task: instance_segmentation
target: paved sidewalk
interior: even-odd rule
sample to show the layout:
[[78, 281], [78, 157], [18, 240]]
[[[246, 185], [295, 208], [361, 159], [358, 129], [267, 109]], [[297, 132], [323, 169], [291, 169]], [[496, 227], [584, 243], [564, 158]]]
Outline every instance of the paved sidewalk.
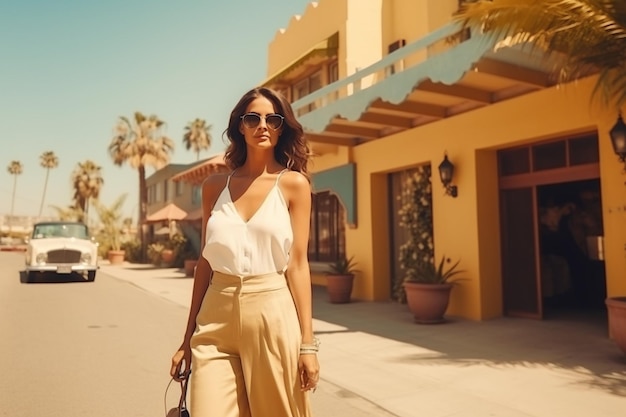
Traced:
[[[506, 318], [477, 322], [453, 319], [442, 325], [417, 325], [412, 320], [406, 306], [393, 303], [365, 302], [356, 301], [348, 304], [331, 304], [327, 302], [324, 288], [314, 287], [314, 328], [322, 342], [320, 356], [323, 383], [312, 397], [316, 417], [346, 416], [413, 417], [541, 417], [582, 416], [623, 417], [626, 409], [626, 358], [606, 335], [606, 319], [603, 314], [586, 312], [543, 321]], [[188, 307], [192, 280], [176, 269], [156, 269], [139, 265], [110, 266], [103, 263], [102, 272], [126, 281], [178, 304]]]
[[[101, 265], [101, 273], [103, 273], [128, 282], [151, 293], [156, 294], [174, 303], [188, 308], [192, 291], [193, 279], [185, 277], [184, 273], [176, 268], [156, 268], [150, 265], [125, 264], [121, 266], [113, 266], [104, 261]], [[317, 390], [311, 397], [313, 410], [315, 417], [333, 417], [337, 416], [346, 417], [398, 417], [355, 393], [330, 382], [327, 378], [323, 378]], [[102, 279], [101, 275], [96, 279]]]

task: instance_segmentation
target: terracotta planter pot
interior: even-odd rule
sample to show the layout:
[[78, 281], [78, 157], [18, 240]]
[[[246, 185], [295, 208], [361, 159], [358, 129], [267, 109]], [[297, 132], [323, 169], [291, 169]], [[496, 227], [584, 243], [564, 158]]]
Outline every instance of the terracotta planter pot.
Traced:
[[184, 261], [184, 267], [185, 275], [188, 277], [192, 277], [194, 276], [195, 268], [197, 264], [197, 260], [195, 259], [188, 259]]
[[174, 251], [170, 249], [163, 249], [161, 252], [161, 257], [162, 261], [166, 264], [170, 264], [173, 262], [174, 258]]
[[109, 250], [107, 254], [107, 257], [110, 263], [110, 264], [115, 265], [122, 264], [124, 261], [125, 255], [125, 251], [123, 250]]
[[609, 323], [609, 335], [616, 343], [621, 350], [626, 354], [626, 296], [622, 297], [612, 297], [606, 299], [605, 303], [607, 307]]
[[417, 323], [426, 324], [430, 324], [441, 323], [445, 321], [444, 315], [448, 307], [450, 294], [452, 288], [452, 284], [424, 284], [420, 283], [406, 282], [404, 286], [407, 299], [407, 304]]
[[329, 301], [332, 303], [349, 303], [351, 300], [351, 295], [353, 286], [354, 274], [346, 275], [327, 274], [327, 290], [329, 297]]

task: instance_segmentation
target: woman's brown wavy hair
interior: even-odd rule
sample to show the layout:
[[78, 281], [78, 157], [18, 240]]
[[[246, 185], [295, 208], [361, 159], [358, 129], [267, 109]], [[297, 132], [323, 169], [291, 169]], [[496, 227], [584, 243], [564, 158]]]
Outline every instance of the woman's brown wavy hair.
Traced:
[[274, 156], [277, 162], [288, 169], [300, 172], [309, 178], [307, 163], [310, 155], [309, 147], [305, 139], [303, 127], [297, 120], [290, 104], [283, 95], [271, 89], [264, 87], [257, 87], [244, 94], [232, 111], [230, 115], [228, 127], [223, 134], [227, 136], [230, 142], [225, 152], [225, 162], [230, 169], [236, 169], [245, 163], [247, 155], [247, 150], [244, 136], [240, 131], [241, 116], [245, 113], [248, 106], [255, 98], [265, 97], [273, 104], [275, 112], [284, 116], [284, 120], [281, 133], [274, 149]]

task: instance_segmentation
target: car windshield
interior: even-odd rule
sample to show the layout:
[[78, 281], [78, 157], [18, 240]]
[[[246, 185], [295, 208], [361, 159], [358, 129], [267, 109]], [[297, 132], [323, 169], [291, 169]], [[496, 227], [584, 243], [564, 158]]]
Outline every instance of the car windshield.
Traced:
[[60, 237], [84, 239], [88, 239], [87, 226], [80, 224], [42, 224], [40, 225], [36, 225], [33, 231], [33, 239], [40, 239], [45, 238]]

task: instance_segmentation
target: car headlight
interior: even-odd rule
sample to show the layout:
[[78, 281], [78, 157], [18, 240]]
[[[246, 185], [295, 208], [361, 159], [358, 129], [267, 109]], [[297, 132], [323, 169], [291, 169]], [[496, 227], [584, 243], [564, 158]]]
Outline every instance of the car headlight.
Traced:
[[81, 263], [86, 264], [90, 264], [92, 260], [92, 257], [90, 253], [82, 253], [80, 259]]
[[36, 263], [39, 264], [45, 264], [47, 261], [47, 253], [38, 253], [36, 257]]

